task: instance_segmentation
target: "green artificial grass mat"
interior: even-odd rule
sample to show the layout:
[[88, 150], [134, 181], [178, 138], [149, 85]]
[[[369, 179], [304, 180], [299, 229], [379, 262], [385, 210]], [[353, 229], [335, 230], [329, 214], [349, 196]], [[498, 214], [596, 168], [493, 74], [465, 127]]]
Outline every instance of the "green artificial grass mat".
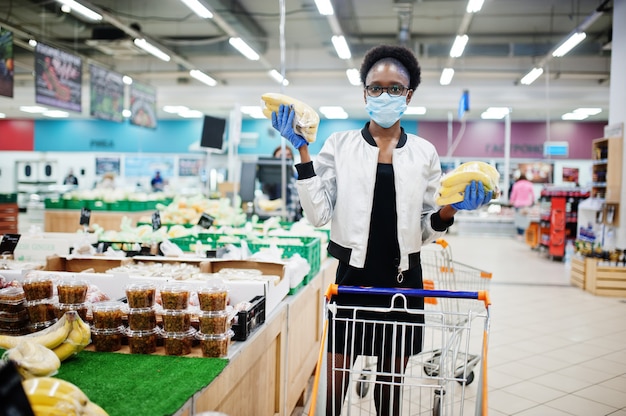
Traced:
[[197, 392], [208, 385], [228, 364], [228, 359], [212, 358], [114, 353], [83, 351], [63, 363], [56, 377], [66, 380], [78, 386], [94, 402], [99, 405], [111, 416], [147, 416], [172, 415], [177, 411]]

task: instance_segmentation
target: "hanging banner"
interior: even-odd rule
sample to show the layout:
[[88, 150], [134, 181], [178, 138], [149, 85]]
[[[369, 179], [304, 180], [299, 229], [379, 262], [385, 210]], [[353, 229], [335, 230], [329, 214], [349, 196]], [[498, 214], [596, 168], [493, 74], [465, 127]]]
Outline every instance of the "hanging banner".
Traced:
[[118, 122], [123, 122], [124, 85], [121, 74], [90, 64], [90, 115], [96, 118]]
[[38, 43], [35, 50], [35, 98], [37, 103], [56, 107], [71, 111], [80, 112], [82, 111], [81, 101], [82, 97], [81, 91], [82, 87], [82, 59], [78, 56], [63, 51], [41, 43]]
[[130, 89], [130, 105], [131, 115], [130, 122], [134, 125], [151, 128], [156, 128], [157, 124], [156, 111], [156, 89], [149, 85], [133, 82]]
[[13, 33], [4, 29], [0, 29], [0, 95], [8, 97], [13, 97], [14, 83], [14, 73], [13, 50]]

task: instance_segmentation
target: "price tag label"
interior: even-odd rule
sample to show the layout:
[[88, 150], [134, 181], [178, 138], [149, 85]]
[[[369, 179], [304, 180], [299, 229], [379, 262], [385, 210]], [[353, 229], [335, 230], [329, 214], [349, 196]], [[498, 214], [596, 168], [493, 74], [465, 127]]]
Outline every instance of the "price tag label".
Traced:
[[155, 231], [161, 228], [161, 220], [159, 211], [155, 211], [152, 215], [151, 219], [152, 221], [152, 229]]
[[208, 214], [204, 213], [203, 212], [198, 222], [198, 225], [203, 228], [206, 229], [210, 228], [214, 222], [215, 218]]
[[4, 234], [0, 243], [0, 255], [7, 254], [13, 254], [21, 236], [20, 234]]
[[80, 218], [80, 225], [88, 226], [90, 222], [91, 212], [91, 210], [87, 208], [83, 208], [81, 209]]

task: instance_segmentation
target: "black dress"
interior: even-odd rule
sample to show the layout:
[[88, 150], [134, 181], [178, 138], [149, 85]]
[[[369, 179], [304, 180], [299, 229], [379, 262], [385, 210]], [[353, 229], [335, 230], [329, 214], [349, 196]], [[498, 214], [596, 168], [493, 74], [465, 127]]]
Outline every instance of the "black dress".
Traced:
[[[394, 183], [393, 165], [378, 163], [367, 251], [364, 268], [354, 268], [340, 261], [335, 281], [340, 285], [357, 286], [423, 288], [421, 265], [403, 272], [404, 279], [400, 284], [397, 279], [400, 254], [397, 233], [396, 194]], [[353, 318], [347, 323], [337, 318], [334, 326], [330, 312], [328, 351], [347, 354], [352, 356], [361, 355], [380, 355], [384, 345], [385, 355], [389, 355], [395, 341], [397, 354], [403, 346], [406, 355], [413, 355], [421, 352], [422, 340], [422, 330], [416, 325], [408, 325], [404, 333], [394, 333], [391, 326], [393, 321], [423, 323], [423, 315], [403, 312], [360, 312], [356, 318], [357, 323], [361, 317], [368, 321], [375, 320], [391, 321], [390, 325], [377, 324], [374, 332], [372, 325], [362, 324], [352, 325]], [[340, 294], [331, 299], [339, 305], [362, 306], [375, 306], [390, 307], [392, 296]], [[423, 298], [412, 297], [407, 299], [409, 309], [423, 309], [424, 305]], [[349, 311], [340, 311], [337, 317], [343, 319]], [[352, 333], [354, 333], [354, 345], [352, 345]], [[397, 303], [398, 307], [405, 306]]]

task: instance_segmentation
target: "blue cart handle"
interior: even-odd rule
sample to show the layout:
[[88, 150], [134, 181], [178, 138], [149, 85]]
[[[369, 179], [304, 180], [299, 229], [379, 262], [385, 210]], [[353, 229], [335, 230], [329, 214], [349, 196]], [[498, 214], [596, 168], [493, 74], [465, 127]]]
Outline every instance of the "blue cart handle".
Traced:
[[393, 288], [371, 287], [347, 286], [332, 284], [328, 287], [325, 296], [328, 301], [333, 295], [342, 294], [380, 295], [391, 295], [400, 294], [411, 297], [455, 298], [482, 300], [486, 306], [491, 304], [488, 292], [483, 290], [479, 291], [461, 291], [439, 290], [433, 290], [406, 288]]

